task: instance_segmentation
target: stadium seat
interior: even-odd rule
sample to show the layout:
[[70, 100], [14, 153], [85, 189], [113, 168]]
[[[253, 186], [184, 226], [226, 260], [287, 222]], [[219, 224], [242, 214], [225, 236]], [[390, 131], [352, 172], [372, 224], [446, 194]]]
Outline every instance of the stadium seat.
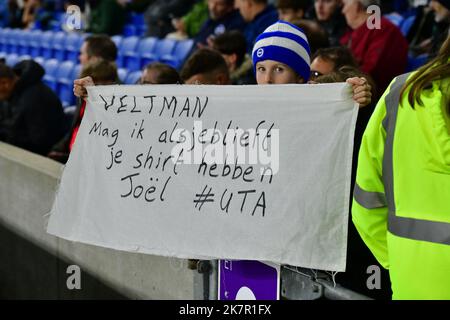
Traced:
[[30, 60], [33, 58], [29, 55], [22, 55], [18, 57], [18, 61], [16, 62], [20, 62], [26, 60]]
[[139, 80], [142, 74], [142, 71], [133, 71], [135, 72], [130, 72], [125, 79], [125, 84], [136, 84]]
[[9, 37], [10, 29], [8, 28], [3, 28], [5, 29], [0, 29], [0, 52], [6, 53], [6, 47], [7, 37]]
[[135, 25], [131, 24], [126, 24], [123, 29], [122, 33], [124, 37], [137, 36], [138, 34], [138, 29]]
[[193, 39], [190, 39], [186, 40], [178, 41], [176, 44], [172, 54], [167, 54], [161, 57], [160, 60], [162, 62], [170, 65], [176, 69], [179, 70], [183, 64], [187, 57], [191, 51], [194, 44], [194, 43]]
[[416, 17], [417, 16], [409, 16], [409, 17], [404, 19], [400, 27], [400, 29], [403, 35], [406, 37], [408, 34], [415, 21]]
[[53, 38], [51, 48], [52, 46], [52, 57], [58, 60], [59, 61], [65, 61], [65, 51], [66, 53], [65, 43], [66, 33], [62, 32], [59, 32], [55, 33]]
[[41, 65], [43, 67], [44, 67], [45, 61], [43, 57], [34, 57], [33, 60], [37, 63]]
[[41, 46], [42, 36], [43, 32], [40, 30], [35, 30], [31, 32], [30, 31], [31, 35], [29, 42], [29, 54], [33, 57], [37, 57], [41, 55]]
[[145, 24], [145, 21], [144, 14], [133, 13], [131, 14], [132, 16], [131, 23], [137, 26], [139, 26]]
[[387, 14], [383, 16], [391, 22], [398, 27], [400, 27], [404, 19], [401, 15], [395, 12], [389, 14]]
[[18, 43], [19, 47], [18, 50], [18, 54], [21, 55], [27, 55], [31, 53], [31, 41], [33, 34], [36, 31], [24, 31], [20, 36]]
[[46, 59], [51, 59], [52, 57], [52, 42], [54, 35], [55, 34], [51, 31], [47, 31], [43, 33], [41, 37], [41, 48], [40, 55]]
[[125, 67], [125, 61], [127, 56], [133, 56], [137, 48], [139, 41], [139, 37], [135, 36], [130, 37], [124, 38], [119, 48], [118, 53], [118, 59], [117, 61], [118, 67]]
[[408, 63], [406, 72], [411, 72], [416, 70], [422, 66], [427, 63], [430, 58], [427, 54], [422, 54], [422, 55], [415, 57], [409, 56], [408, 59]]
[[137, 50], [132, 53], [128, 54], [125, 60], [125, 66], [128, 70], [133, 71], [141, 70], [144, 65], [143, 60], [144, 62], [144, 57], [153, 55], [155, 50], [158, 39], [153, 37], [149, 37], [141, 40], [138, 45]]
[[[79, 72], [79, 67], [74, 65], [71, 61], [65, 61], [60, 67], [58, 71], [58, 86], [57, 91], [63, 107], [67, 107], [73, 105], [75, 102], [75, 97], [73, 93], [73, 81], [78, 78]], [[64, 73], [63, 77], [59, 78], [60, 73]], [[70, 62], [72, 64], [72, 68], [70, 69]], [[65, 68], [65, 70], [61, 70], [61, 68]], [[71, 72], [67, 72], [69, 68]], [[64, 63], [66, 65], [63, 67]]]
[[61, 63], [60, 63], [57, 69], [56, 74], [56, 79], [55, 79], [57, 83], [56, 90], [59, 94], [59, 90], [62, 85], [68, 85], [72, 86], [72, 81], [71, 77], [73, 69], [75, 65], [74, 62], [70, 61], [65, 61]]
[[8, 66], [13, 67], [18, 61], [19, 63], [19, 56], [15, 53], [10, 53], [12, 54], [8, 54], [5, 59]]
[[71, 33], [67, 33], [65, 39], [64, 43], [65, 57], [66, 60], [75, 61], [79, 58], [78, 57], [80, 49], [80, 35], [74, 32], [69, 32]]
[[118, 49], [119, 49], [123, 40], [123, 37], [120, 35], [116, 35], [111, 37], [112, 40], [115, 44]]
[[159, 39], [156, 44], [154, 51], [151, 53], [145, 53], [145, 55], [141, 56], [142, 59], [141, 64], [144, 65], [148, 64], [148, 63], [161, 60], [163, 56], [170, 56], [177, 42], [177, 40], [171, 39]]
[[19, 41], [21, 37], [22, 33], [22, 30], [17, 29], [13, 29], [10, 33], [7, 42], [7, 52], [9, 53], [13, 53], [18, 54], [19, 52]]
[[49, 59], [44, 62], [44, 64], [45, 74], [43, 80], [45, 84], [46, 84], [55, 91], [56, 91], [56, 74], [58, 67], [59, 63], [57, 59]]
[[119, 79], [121, 83], [124, 83], [128, 73], [128, 70], [124, 68], [118, 68], [117, 72], [118, 72]]

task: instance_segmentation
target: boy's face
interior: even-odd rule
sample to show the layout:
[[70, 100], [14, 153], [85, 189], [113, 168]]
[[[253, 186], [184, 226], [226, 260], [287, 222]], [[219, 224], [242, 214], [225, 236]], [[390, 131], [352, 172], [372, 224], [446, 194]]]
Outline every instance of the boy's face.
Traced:
[[303, 78], [297, 74], [294, 70], [285, 64], [277, 61], [269, 60], [265, 60], [257, 63], [256, 66], [256, 79], [258, 85], [265, 84], [287, 84], [304, 83]]

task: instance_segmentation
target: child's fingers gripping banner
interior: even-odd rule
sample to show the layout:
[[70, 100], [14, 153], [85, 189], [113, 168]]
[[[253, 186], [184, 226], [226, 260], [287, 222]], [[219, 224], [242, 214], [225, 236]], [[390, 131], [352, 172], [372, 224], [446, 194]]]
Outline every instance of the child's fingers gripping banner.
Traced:
[[349, 86], [342, 84], [327, 85], [235, 86], [108, 86], [88, 88], [89, 100], [73, 151], [64, 171], [51, 214], [48, 233], [70, 240], [121, 250], [184, 258], [201, 258], [259, 260], [318, 269], [340, 271], [345, 270], [347, 228], [353, 139], [357, 108], [349, 93]]

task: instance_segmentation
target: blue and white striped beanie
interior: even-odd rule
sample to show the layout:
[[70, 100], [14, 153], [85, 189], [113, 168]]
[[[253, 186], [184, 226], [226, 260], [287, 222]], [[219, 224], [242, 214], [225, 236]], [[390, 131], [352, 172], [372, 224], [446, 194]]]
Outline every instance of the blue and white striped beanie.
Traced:
[[310, 49], [307, 38], [303, 30], [294, 25], [280, 20], [273, 24], [257, 37], [253, 48], [252, 55], [254, 71], [256, 72], [256, 65], [258, 61], [271, 60], [277, 61], [287, 65], [303, 78], [305, 82], [309, 80], [310, 74]]

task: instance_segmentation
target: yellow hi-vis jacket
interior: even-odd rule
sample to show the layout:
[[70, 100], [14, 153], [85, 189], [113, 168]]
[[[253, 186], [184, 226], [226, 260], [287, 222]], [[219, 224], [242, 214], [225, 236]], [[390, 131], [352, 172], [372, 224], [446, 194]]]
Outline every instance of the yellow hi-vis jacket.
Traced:
[[432, 87], [423, 91], [421, 95], [423, 106], [411, 107], [405, 94], [400, 107], [399, 101], [401, 89], [410, 75], [396, 77], [378, 104], [370, 120], [363, 136], [359, 157], [352, 209], [352, 219], [362, 238], [382, 266], [389, 269], [394, 299], [450, 299], [450, 120], [446, 110], [448, 103], [443, 93], [450, 91], [450, 79], [433, 82]]

